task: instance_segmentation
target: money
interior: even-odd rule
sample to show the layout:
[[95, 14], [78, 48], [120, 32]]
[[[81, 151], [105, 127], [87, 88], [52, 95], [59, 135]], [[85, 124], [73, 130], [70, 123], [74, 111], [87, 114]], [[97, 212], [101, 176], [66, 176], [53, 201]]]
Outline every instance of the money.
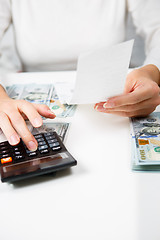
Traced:
[[133, 140], [131, 141], [132, 157], [131, 166], [133, 171], [160, 171], [160, 165], [138, 165], [137, 162], [137, 158], [138, 158], [137, 154], [136, 145], [134, 141]]
[[74, 115], [76, 109], [76, 105], [61, 104], [58, 98], [58, 96], [56, 92], [54, 87], [53, 86], [51, 97], [49, 104], [50, 110], [53, 111], [56, 116], [60, 118], [70, 117]]
[[8, 95], [9, 95], [9, 94], [11, 90], [12, 86], [6, 86], [6, 91]]
[[[31, 84], [15, 84], [11, 86], [7, 86], [6, 89], [9, 96], [13, 99], [23, 99], [32, 103], [36, 103], [43, 104], [41, 103], [48, 105], [51, 110], [55, 113], [57, 117], [63, 118], [73, 116], [73, 113], [74, 115], [76, 109], [76, 105], [69, 105], [65, 104], [65, 105], [61, 104], [59, 100], [53, 84], [37, 84], [33, 83]], [[64, 141], [66, 134], [68, 130], [69, 124], [68, 122], [53, 122], [44, 120], [43, 125], [39, 128], [34, 128], [29, 121], [26, 121], [27, 126], [29, 130], [32, 134], [37, 134], [43, 132], [56, 131], [62, 141]], [[7, 140], [0, 128], [0, 142], [5, 141]]]
[[7, 92], [10, 98], [15, 99], [19, 99], [21, 94], [22, 94], [22, 93], [24, 86], [24, 85], [19, 84], [17, 85], [13, 85], [11, 88], [10, 86], [8, 90], [7, 91]]
[[48, 100], [49, 102], [50, 93], [51, 95], [52, 85], [50, 84], [45, 84], [47, 85], [41, 84], [33, 84], [29, 85], [25, 85], [21, 94], [19, 97], [21, 99], [23, 99], [33, 103], [40, 103], [47, 104]]
[[69, 125], [69, 123], [63, 122], [59, 123], [61, 122], [55, 122], [53, 123], [49, 122], [51, 123], [46, 122], [46, 123], [44, 122], [42, 126], [38, 128], [32, 128], [31, 132], [32, 134], [36, 134], [40, 133], [49, 132], [56, 131], [56, 132], [59, 136], [62, 141], [64, 141], [64, 139], [66, 135]]
[[146, 166], [148, 165], [147, 169], [160, 169], [160, 112], [156, 112], [151, 114], [147, 117], [145, 118], [132, 118], [131, 120], [132, 132], [132, 146], [133, 164], [139, 167]]
[[[63, 104], [59, 101], [57, 93], [56, 93], [54, 85], [50, 84], [38, 84], [32, 83], [34, 84], [16, 84], [12, 86], [7, 87], [7, 92], [9, 96], [13, 99], [23, 99], [32, 103], [43, 104], [44, 104], [48, 105], [51, 110], [52, 111], [53, 111], [56, 116], [60, 118], [72, 117], [74, 114], [76, 110], [76, 105], [71, 105]], [[44, 116], [43, 119], [45, 119]]]
[[[27, 126], [29, 130], [32, 134], [44, 133], [45, 132], [56, 131], [56, 132], [59, 136], [62, 141], [64, 141], [65, 137], [69, 127], [69, 123], [65, 122], [60, 122], [62, 123], [56, 122], [45, 122], [45, 120], [42, 126], [38, 128], [34, 128], [29, 121], [26, 121]], [[4, 134], [0, 128], [0, 142], [6, 141], [7, 140]]]

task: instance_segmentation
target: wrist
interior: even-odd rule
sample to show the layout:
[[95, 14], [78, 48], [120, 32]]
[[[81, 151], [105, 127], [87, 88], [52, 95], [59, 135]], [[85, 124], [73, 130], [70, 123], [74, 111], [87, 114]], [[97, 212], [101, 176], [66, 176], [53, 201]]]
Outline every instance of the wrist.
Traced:
[[0, 85], [0, 101], [2, 99], [9, 98], [9, 97], [6, 92], [2, 85]]
[[160, 85], [160, 72], [158, 68], [154, 65], [153, 64], [149, 64], [149, 65], [144, 66], [138, 69], [133, 70], [129, 75], [131, 74], [132, 77], [137, 78], [141, 77], [145, 77], [155, 82], [159, 85]]

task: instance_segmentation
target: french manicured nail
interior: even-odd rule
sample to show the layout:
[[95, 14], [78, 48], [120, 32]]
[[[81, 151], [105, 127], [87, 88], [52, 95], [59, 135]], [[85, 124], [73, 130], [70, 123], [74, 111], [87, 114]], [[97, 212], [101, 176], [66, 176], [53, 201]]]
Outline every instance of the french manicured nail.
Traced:
[[115, 106], [114, 102], [107, 102], [103, 104], [103, 108], [113, 108]]
[[19, 138], [17, 135], [18, 134], [14, 134], [12, 135], [11, 135], [9, 139], [9, 143], [12, 145], [14, 145], [18, 144], [20, 139]]
[[103, 106], [101, 106], [97, 105], [95, 108], [95, 110], [100, 112], [104, 110]]
[[97, 105], [93, 108], [97, 111], [98, 111], [98, 107], [100, 106]]
[[42, 125], [42, 121], [38, 118], [35, 118], [33, 121], [34, 126], [36, 127], [40, 127]]
[[54, 114], [50, 109], [46, 111], [48, 111], [48, 113], [53, 114]]
[[53, 112], [49, 109], [50, 110], [47, 110], [49, 114], [52, 114], [53, 116], [57, 116], [53, 113], [55, 112]]
[[37, 146], [34, 141], [31, 141], [27, 143], [27, 146], [29, 150], [34, 151], [37, 149]]

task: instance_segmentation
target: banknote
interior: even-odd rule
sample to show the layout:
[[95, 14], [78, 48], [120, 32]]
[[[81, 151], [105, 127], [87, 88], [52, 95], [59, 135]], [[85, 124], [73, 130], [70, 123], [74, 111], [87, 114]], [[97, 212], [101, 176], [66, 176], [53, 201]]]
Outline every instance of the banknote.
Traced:
[[156, 112], [151, 114], [147, 117], [145, 118], [133, 118], [131, 119], [132, 133], [132, 139], [136, 148], [136, 151], [135, 164], [140, 165], [160, 165], [160, 112]]
[[44, 121], [42, 126], [38, 128], [36, 128], [32, 127], [31, 132], [33, 134], [43, 133], [45, 132], [56, 131], [56, 132], [59, 136], [62, 141], [64, 141], [69, 125], [69, 123], [63, 122], [46, 122]]
[[19, 85], [16, 84], [11, 87], [9, 87], [8, 92], [7, 92], [10, 98], [15, 99], [19, 99], [23, 91], [24, 87], [24, 85], [22, 84], [17, 84]]
[[61, 118], [70, 117], [74, 115], [76, 109], [76, 105], [61, 104], [61, 103], [58, 98], [58, 96], [56, 92], [55, 87], [53, 87], [51, 96], [50, 101], [48, 105], [50, 107], [51, 111], [53, 111], [57, 117]]
[[23, 99], [33, 103], [40, 103], [47, 104], [48, 100], [49, 101], [52, 89], [52, 85], [50, 84], [28, 84], [30, 85], [25, 85], [21, 94], [19, 97], [21, 99]]
[[[34, 83], [30, 84], [16, 84], [12, 86], [7, 87], [7, 92], [10, 97], [14, 99], [23, 99], [33, 103], [45, 104], [48, 105], [52, 112], [53, 111], [57, 117], [61, 118], [72, 117], [74, 114], [76, 110], [77, 105], [73, 105], [61, 104], [61, 103], [58, 98], [58, 96], [55, 90], [55, 88], [53, 84], [37, 84]], [[45, 119], [44, 116], [43, 119]]]
[[[42, 126], [38, 128], [34, 128], [29, 121], [26, 121], [27, 126], [29, 130], [32, 134], [44, 133], [45, 132], [56, 131], [56, 132], [59, 136], [62, 141], [64, 141], [66, 134], [68, 130], [70, 124], [66, 122], [60, 122], [62, 123], [56, 122], [50, 122], [44, 121]], [[0, 142], [6, 141], [7, 140], [5, 135], [4, 134], [0, 128]]]
[[134, 139], [132, 139], [131, 144], [131, 153], [132, 157], [131, 162], [131, 167], [133, 171], [143, 171], [141, 172], [146, 171], [160, 171], [160, 165], [141, 165], [137, 164], [137, 158], [138, 158], [136, 146]]
[[13, 86], [6, 86], [6, 88], [5, 88], [8, 95], [9, 95]]
[[49, 107], [50, 107], [51, 111], [53, 111], [57, 117], [61, 118], [72, 117], [74, 114], [76, 110], [76, 107], [78, 106], [75, 105], [61, 104], [60, 101], [56, 101], [53, 103], [51, 103]]

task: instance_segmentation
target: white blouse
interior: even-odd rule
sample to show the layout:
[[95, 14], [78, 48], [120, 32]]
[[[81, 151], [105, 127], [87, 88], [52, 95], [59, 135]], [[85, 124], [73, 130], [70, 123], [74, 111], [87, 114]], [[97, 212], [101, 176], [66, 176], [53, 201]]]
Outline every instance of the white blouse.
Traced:
[[6, 30], [12, 22], [14, 27], [15, 40], [17, 52], [22, 63], [23, 71], [41, 71], [70, 70], [76, 68], [77, 58], [81, 52], [105, 45], [108, 46], [121, 42], [125, 40], [126, 20], [127, 11], [130, 11], [138, 33], [144, 36], [146, 53], [147, 57], [144, 64], [156, 64], [160, 69], [160, 0], [78, 0], [80, 1], [72, 0], [0, 0], [0, 42], [3, 37]]

